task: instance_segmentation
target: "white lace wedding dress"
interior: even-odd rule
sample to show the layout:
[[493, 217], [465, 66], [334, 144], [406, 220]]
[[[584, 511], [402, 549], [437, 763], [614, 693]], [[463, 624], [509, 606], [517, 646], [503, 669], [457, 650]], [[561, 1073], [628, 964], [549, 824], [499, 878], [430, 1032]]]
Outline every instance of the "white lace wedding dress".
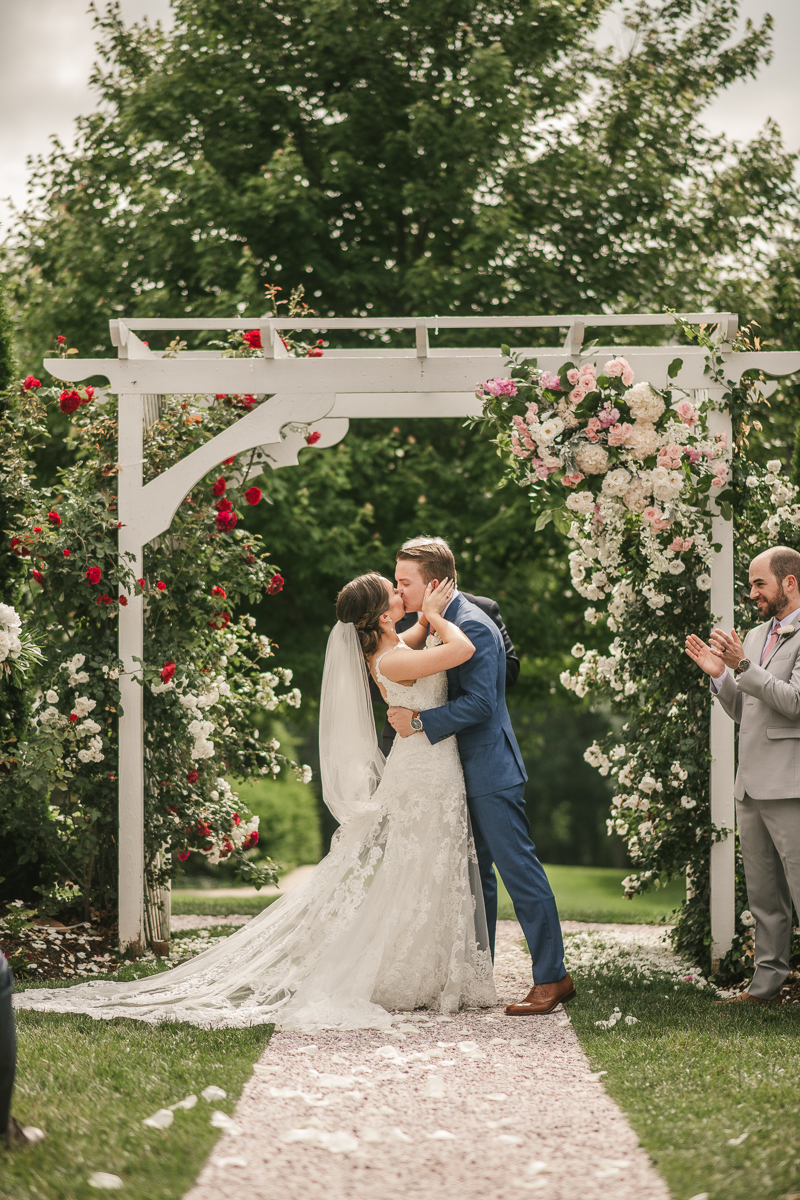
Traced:
[[[15, 1006], [47, 1011], [87, 1013], [97, 1018], [129, 1017], [149, 1022], [175, 1020], [205, 1027], [239, 1027], [275, 1021], [281, 1029], [308, 1032], [324, 1028], [390, 1028], [397, 1012], [425, 1008], [445, 1013], [494, 1004], [495, 994], [481, 888], [471, 836], [463, 777], [455, 736], [431, 746], [423, 733], [397, 739], [368, 807], [336, 830], [329, 853], [310, 877], [222, 943], [171, 971], [127, 984], [94, 982], [63, 989], [33, 989], [15, 996]], [[421, 679], [409, 688], [392, 682], [376, 671], [391, 703], [423, 711], [447, 701], [445, 673]]]

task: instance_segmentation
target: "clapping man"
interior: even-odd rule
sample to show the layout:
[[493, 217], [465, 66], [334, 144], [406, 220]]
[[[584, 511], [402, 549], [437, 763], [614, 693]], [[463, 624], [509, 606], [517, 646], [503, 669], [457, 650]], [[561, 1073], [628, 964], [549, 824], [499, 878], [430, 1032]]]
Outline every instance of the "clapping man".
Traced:
[[710, 685], [727, 714], [740, 725], [738, 763], [735, 788], [737, 818], [750, 908], [755, 920], [755, 974], [747, 990], [735, 998], [735, 1002], [774, 1003], [789, 973], [793, 906], [800, 913], [800, 553], [790, 548], [776, 547], [757, 556], [749, 566], [750, 598], [755, 601], [764, 623], [749, 631], [742, 644], [736, 632], [713, 631], [709, 646], [693, 634], [686, 639], [686, 652], [710, 678]]

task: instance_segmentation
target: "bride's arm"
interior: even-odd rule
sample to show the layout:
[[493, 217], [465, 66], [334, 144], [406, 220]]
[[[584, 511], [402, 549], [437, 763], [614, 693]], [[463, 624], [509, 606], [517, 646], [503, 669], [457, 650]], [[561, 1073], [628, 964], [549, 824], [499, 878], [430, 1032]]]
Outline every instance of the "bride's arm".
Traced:
[[400, 639], [408, 646], [414, 650], [418, 650], [424, 648], [427, 635], [428, 622], [421, 613], [416, 624], [399, 635]]
[[429, 584], [423, 603], [423, 617], [426, 624], [430, 624], [442, 639], [443, 645], [430, 648], [411, 657], [399, 649], [384, 656], [381, 663], [381, 672], [392, 681], [401, 683], [414, 681], [458, 666], [469, 660], [475, 652], [474, 645], [458, 626], [443, 617], [440, 608], [447, 606], [452, 595], [453, 585], [448, 579], [434, 589]]

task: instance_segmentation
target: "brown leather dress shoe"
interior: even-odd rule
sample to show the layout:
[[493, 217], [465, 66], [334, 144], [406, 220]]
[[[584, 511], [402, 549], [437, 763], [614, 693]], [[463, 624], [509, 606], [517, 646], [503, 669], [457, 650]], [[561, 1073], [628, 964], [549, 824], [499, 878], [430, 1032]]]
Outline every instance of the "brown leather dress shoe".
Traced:
[[750, 995], [748, 991], [745, 991], [733, 997], [715, 1001], [717, 1005], [737, 1003], [747, 1003], [763, 1005], [773, 1005], [781, 1003], [779, 997], [768, 999], [761, 998]]
[[560, 1002], [565, 1004], [576, 996], [576, 990], [570, 975], [566, 974], [560, 981], [535, 985], [523, 1001], [508, 1005], [505, 1010], [506, 1015], [516, 1016], [531, 1015], [543, 1015], [552, 1012]]

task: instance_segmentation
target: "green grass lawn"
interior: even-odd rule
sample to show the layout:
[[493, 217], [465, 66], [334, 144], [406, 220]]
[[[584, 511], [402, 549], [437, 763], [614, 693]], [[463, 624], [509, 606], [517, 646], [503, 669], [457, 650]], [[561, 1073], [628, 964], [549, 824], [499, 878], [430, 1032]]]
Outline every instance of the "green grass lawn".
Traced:
[[[606, 1070], [603, 1084], [624, 1110], [643, 1145], [655, 1161], [677, 1200], [708, 1194], [709, 1200], [787, 1200], [800, 1194], [800, 1007], [715, 1006], [711, 996], [686, 985], [625, 983], [611, 975], [579, 980], [579, 994], [568, 1010], [594, 1070]], [[599, 1030], [593, 1022], [608, 1019], [615, 1006], [639, 1020], [633, 1027], [620, 1022], [613, 1029]], [[729, 1144], [746, 1134], [740, 1145]]]
[[[666, 887], [629, 900], [624, 899], [621, 884], [628, 872], [620, 869], [556, 865], [545, 865], [545, 869], [556, 899], [561, 919], [611, 923], [658, 923], [669, 920], [673, 911], [685, 897], [685, 884], [683, 880], [674, 881]], [[498, 915], [500, 919], [513, 919], [513, 907], [504, 885], [499, 880]]]
[[[545, 868], [556, 897], [561, 919], [621, 923], [657, 923], [669, 920], [673, 911], [682, 901], [686, 886], [682, 880], [675, 881], [666, 887], [628, 901], [623, 898], [621, 881], [628, 872], [612, 868], [592, 868], [573, 866], [552, 865]], [[178, 889], [172, 892], [172, 911], [176, 914], [192, 914], [219, 916], [234, 914], [255, 915], [279, 897], [265, 896], [222, 897], [187, 895]], [[500, 919], [514, 919], [513, 907], [503, 884], [499, 881], [498, 915]]]
[[[87, 1180], [97, 1170], [121, 1176], [126, 1186], [113, 1194], [133, 1200], [176, 1200], [188, 1190], [221, 1133], [208, 1124], [214, 1108], [231, 1114], [243, 1087], [271, 1034], [271, 1025], [242, 1030], [205, 1031], [183, 1024], [147, 1025], [133, 1020], [95, 1021], [89, 1017], [22, 1011], [17, 1013], [19, 1060], [13, 1112], [23, 1123], [42, 1127], [48, 1135], [43, 1144], [14, 1153], [0, 1149], [0, 1196], [7, 1200], [84, 1200], [101, 1195]], [[227, 1099], [210, 1104], [201, 1099], [191, 1111], [177, 1111], [172, 1126], [164, 1131], [143, 1127], [142, 1119], [213, 1083], [227, 1091]]]

